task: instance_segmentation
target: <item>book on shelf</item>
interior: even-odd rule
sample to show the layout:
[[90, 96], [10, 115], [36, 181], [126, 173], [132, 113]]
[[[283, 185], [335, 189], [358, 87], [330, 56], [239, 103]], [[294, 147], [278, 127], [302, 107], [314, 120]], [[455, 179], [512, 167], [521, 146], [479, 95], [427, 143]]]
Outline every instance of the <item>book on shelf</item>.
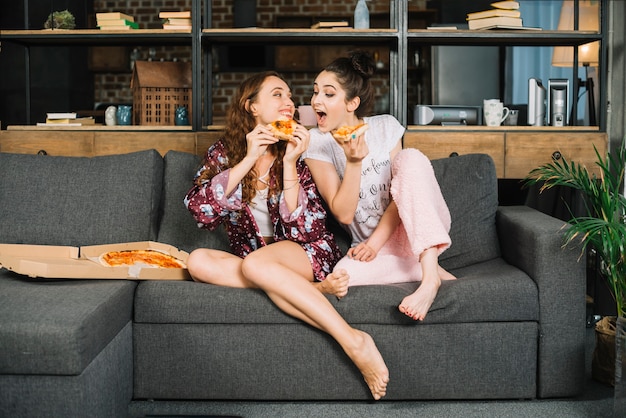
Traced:
[[163, 22], [165, 23], [173, 25], [190, 26], [192, 25], [192, 19], [190, 18], [168, 18]]
[[109, 20], [97, 20], [97, 26], [102, 29], [103, 28], [107, 28], [121, 26], [127, 26], [132, 29], [138, 29], [139, 27], [138, 23], [124, 19], [113, 19]]
[[96, 13], [96, 19], [97, 21], [106, 20], [115, 20], [120, 19], [127, 20], [133, 22], [134, 22], [134, 17], [124, 13], [120, 12], [107, 12], [105, 13]]
[[483, 29], [492, 29], [496, 27], [500, 27], [504, 26], [508, 28], [521, 28], [523, 25], [522, 18], [496, 16], [480, 19], [468, 20], [468, 27], [470, 30]]
[[504, 0], [502, 1], [497, 1], [493, 3], [489, 4], [493, 7], [498, 9], [517, 10], [521, 7], [518, 1], [512, 0]]
[[49, 119], [76, 119], [78, 115], [77, 114], [76, 112], [50, 112], [46, 114], [46, 118]]
[[126, 25], [103, 25], [98, 27], [101, 30], [131, 30], [138, 29], [138, 27], [133, 27]]
[[498, 25], [497, 25], [495, 25], [491, 27], [481, 28], [481, 30], [490, 30], [494, 29], [511, 30], [522, 30], [539, 31], [544, 30], [540, 27], [516, 26]]
[[163, 29], [168, 30], [189, 30], [193, 27], [190, 25], [177, 25], [166, 23], [163, 24]]
[[518, 10], [496, 9], [490, 9], [490, 10], [468, 13], [467, 16], [467, 21], [472, 20], [485, 18], [492, 17], [517, 17], [517, 18], [521, 17], [521, 12]]
[[163, 21], [163, 29], [170, 30], [191, 30], [192, 26], [192, 18], [168, 18]]
[[319, 21], [311, 26], [311, 29], [318, 29], [331, 28], [348, 27], [349, 23], [346, 21]]
[[165, 19], [170, 18], [191, 18], [191, 11], [163, 11], [159, 13], [159, 18]]
[[73, 118], [47, 118], [45, 122], [37, 123], [37, 126], [74, 126], [95, 125], [95, 119], [92, 117], [75, 117]]
[[443, 30], [441, 31], [450, 30], [456, 30], [459, 28], [455, 25], [449, 25], [444, 24], [440, 25], [437, 25], [427, 26], [427, 29], [430, 30]]
[[[39, 122], [35, 125], [38, 127], [60, 128], [71, 127], [76, 127], [87, 126], [86, 124], [80, 123], [73, 123], [57, 124], [41, 122]], [[95, 122], [92, 126], [96, 126]], [[100, 125], [102, 124], [97, 124]]]

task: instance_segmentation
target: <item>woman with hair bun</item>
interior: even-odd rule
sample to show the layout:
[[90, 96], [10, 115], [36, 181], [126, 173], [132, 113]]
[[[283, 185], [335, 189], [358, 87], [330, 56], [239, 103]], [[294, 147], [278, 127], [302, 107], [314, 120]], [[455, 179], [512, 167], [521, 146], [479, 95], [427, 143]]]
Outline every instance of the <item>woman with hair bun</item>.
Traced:
[[[456, 278], [439, 266], [438, 256], [452, 244], [449, 235], [451, 220], [447, 205], [442, 195], [429, 159], [417, 149], [402, 149], [402, 138], [406, 129], [391, 115], [369, 116], [374, 104], [374, 88], [371, 82], [376, 63], [368, 53], [357, 51], [346, 57], [338, 58], [325, 67], [316, 78], [311, 103], [317, 115], [317, 127], [310, 130], [310, 144], [304, 156], [320, 192], [333, 215], [351, 233], [352, 245], [345, 257], [334, 268], [346, 270], [350, 278], [349, 286], [383, 284], [420, 281], [419, 288], [401, 301], [398, 310], [415, 320], [423, 321], [435, 298], [442, 281]], [[360, 126], [367, 123], [368, 129], [359, 136], [336, 138], [332, 134], [341, 128]]]

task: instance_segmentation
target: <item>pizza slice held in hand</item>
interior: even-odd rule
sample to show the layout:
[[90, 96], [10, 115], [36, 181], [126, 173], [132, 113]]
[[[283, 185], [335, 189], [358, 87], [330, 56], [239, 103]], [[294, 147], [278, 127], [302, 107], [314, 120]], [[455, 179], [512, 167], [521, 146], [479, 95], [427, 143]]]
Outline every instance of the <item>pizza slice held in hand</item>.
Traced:
[[368, 124], [364, 123], [359, 125], [353, 126], [343, 126], [335, 130], [331, 131], [332, 136], [338, 141], [341, 142], [346, 143], [353, 139], [355, 139], [364, 134], [369, 128]]
[[279, 119], [267, 125], [270, 130], [274, 136], [280, 140], [289, 141], [293, 139], [293, 134], [296, 128], [297, 124], [296, 120], [290, 119]]

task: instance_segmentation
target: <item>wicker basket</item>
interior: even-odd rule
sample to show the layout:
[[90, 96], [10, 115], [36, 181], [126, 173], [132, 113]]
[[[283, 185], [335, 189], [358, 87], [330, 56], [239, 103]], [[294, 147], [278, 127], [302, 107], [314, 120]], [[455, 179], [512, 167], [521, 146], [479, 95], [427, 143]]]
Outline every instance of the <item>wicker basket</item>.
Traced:
[[137, 125], [155, 125], [162, 126], [175, 125], [175, 111], [177, 107], [183, 106], [187, 107], [190, 121], [192, 117], [192, 78], [191, 63], [183, 62], [135, 61], [131, 85], [133, 92], [133, 123]]
[[615, 386], [615, 382], [616, 336], [616, 317], [606, 316], [596, 324], [595, 327], [596, 343], [592, 358], [592, 378], [597, 381], [609, 386]]

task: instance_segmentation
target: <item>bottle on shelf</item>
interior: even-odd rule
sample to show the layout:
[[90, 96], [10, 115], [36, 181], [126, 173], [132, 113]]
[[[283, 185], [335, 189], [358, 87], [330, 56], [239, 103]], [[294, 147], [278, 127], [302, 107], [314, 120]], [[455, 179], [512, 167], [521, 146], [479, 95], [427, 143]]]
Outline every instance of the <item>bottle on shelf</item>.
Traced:
[[370, 20], [369, 11], [365, 0], [358, 0], [355, 8], [354, 17], [354, 29], [369, 29], [370, 25]]

